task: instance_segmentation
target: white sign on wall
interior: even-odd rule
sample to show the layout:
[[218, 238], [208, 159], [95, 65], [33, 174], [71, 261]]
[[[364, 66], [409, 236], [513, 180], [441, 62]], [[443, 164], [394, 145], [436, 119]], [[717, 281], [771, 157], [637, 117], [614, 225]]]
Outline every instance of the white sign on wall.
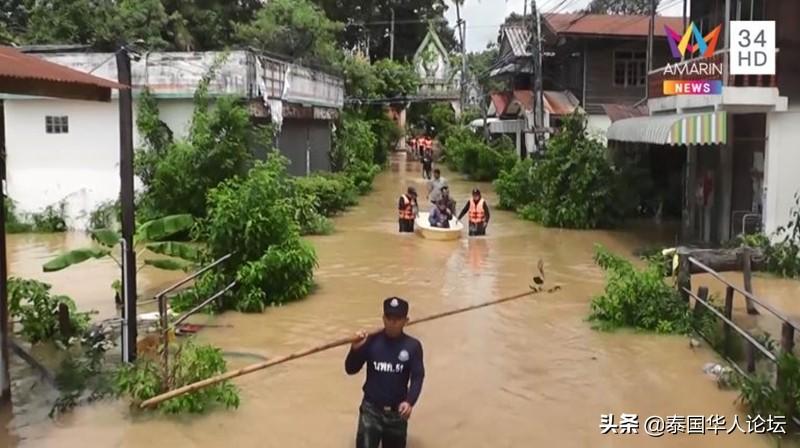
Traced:
[[775, 21], [730, 21], [731, 44], [730, 51], [730, 74], [735, 75], [776, 75], [776, 42]]

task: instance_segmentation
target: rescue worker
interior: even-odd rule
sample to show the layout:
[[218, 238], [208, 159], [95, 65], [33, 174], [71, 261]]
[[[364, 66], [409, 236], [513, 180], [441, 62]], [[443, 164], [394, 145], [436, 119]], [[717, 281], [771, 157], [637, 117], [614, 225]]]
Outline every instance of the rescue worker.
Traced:
[[432, 210], [429, 215], [429, 222], [432, 227], [443, 228], [450, 228], [450, 220], [453, 219], [454, 215], [447, 206], [447, 203], [443, 197]]
[[441, 172], [438, 168], [433, 170], [433, 179], [429, 181], [428, 186], [428, 194], [427, 198], [435, 205], [441, 197], [441, 189], [445, 186], [447, 186], [447, 180], [441, 177]]
[[417, 193], [414, 187], [408, 187], [406, 194], [401, 195], [398, 205], [399, 217], [399, 232], [414, 232], [414, 221], [416, 217], [418, 209], [417, 198]]
[[430, 180], [431, 178], [431, 172], [433, 163], [432, 152], [427, 149], [423, 150], [421, 161], [423, 174], [423, 178]]
[[449, 194], [449, 188], [446, 184], [441, 189], [441, 196], [440, 200], [444, 201], [447, 207], [454, 217], [456, 214], [456, 201], [451, 198]]
[[477, 188], [472, 189], [472, 198], [467, 202], [458, 216], [458, 220], [461, 220], [465, 214], [469, 213], [469, 236], [480, 236], [484, 235], [490, 219], [490, 215], [489, 208], [484, 199], [482, 198], [480, 190]]
[[408, 421], [421, 393], [425, 373], [424, 369], [422, 344], [419, 340], [404, 333], [403, 329], [408, 321], [408, 301], [398, 297], [390, 297], [383, 301], [383, 332], [369, 337], [366, 332], [357, 332], [358, 341], [353, 343], [345, 361], [345, 370], [348, 375], [356, 375], [366, 363], [367, 369], [366, 380], [363, 387], [363, 397], [360, 407], [356, 443], [356, 448], [402, 448], [406, 446]]

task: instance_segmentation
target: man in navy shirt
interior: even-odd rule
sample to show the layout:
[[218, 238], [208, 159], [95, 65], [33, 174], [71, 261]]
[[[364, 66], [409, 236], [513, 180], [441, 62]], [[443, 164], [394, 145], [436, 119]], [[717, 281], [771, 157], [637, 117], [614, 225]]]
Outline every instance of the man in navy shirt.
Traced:
[[384, 302], [384, 331], [368, 338], [365, 332], [358, 333], [359, 341], [353, 343], [345, 361], [345, 369], [348, 375], [357, 374], [366, 363], [367, 367], [366, 381], [363, 387], [364, 394], [360, 409], [359, 421], [355, 448], [377, 448], [382, 442], [382, 448], [402, 448], [406, 447], [407, 422], [420, 395], [424, 377], [423, 351], [420, 341], [404, 333], [403, 329], [408, 321], [408, 302], [398, 297], [389, 297]]

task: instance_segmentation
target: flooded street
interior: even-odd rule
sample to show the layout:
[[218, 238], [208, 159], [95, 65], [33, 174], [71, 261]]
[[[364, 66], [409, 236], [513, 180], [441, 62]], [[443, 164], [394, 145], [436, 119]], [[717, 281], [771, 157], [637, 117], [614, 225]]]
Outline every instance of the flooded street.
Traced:
[[[377, 178], [374, 192], [361, 199], [361, 204], [337, 219], [335, 234], [311, 238], [318, 253], [317, 290], [305, 300], [255, 315], [232, 313], [201, 319], [229, 327], [205, 329], [199, 337], [230, 351], [259, 353], [272, 358], [380, 324], [382, 299], [395, 294], [409, 299], [411, 318], [526, 291], [539, 258], [544, 259], [547, 282], [563, 284], [562, 290], [411, 327], [407, 331], [423, 342], [426, 372], [422, 395], [409, 424], [409, 447], [773, 447], [776, 443], [765, 436], [740, 434], [676, 435], [600, 435], [600, 414], [635, 413], [640, 417], [682, 415], [724, 415], [729, 428], [737, 411], [736, 392], [718, 390], [715, 382], [702, 373], [703, 364], [717, 359], [709, 349], [689, 350], [687, 338], [593, 331], [585, 320], [591, 297], [603, 290], [603, 272], [591, 261], [595, 242], [628, 256], [635, 248], [673, 241], [670, 231], [648, 223], [638, 230], [584, 231], [545, 229], [494, 208], [497, 199], [489, 184], [479, 184], [493, 211], [487, 237], [439, 242], [397, 232], [396, 207], [398, 195], [410, 184], [418, 187], [423, 212], [425, 188], [416, 163], [397, 162]], [[8, 433], [0, 432], [0, 446], [39, 447], [175, 447], [249, 446], [272, 447], [352, 447], [364, 375], [346, 376], [343, 366], [347, 348], [338, 348], [237, 379], [243, 402], [237, 411], [215, 411], [205, 416], [176, 419], [158, 415], [131, 416], [123, 402], [105, 402], [82, 408], [54, 422], [35, 411], [0, 417], [0, 426], [8, 422]], [[86, 237], [71, 235], [10, 237], [12, 275], [36, 277], [53, 283], [56, 292], [73, 295], [82, 309], [94, 308], [107, 318], [115, 313], [109, 286], [117, 268], [112, 261], [95, 261], [54, 274], [41, 274], [41, 264], [65, 246], [78, 247], [88, 242]], [[140, 286], [143, 296], [179, 275], [144, 269]], [[474, 184], [446, 172], [459, 211]], [[770, 291], [797, 298], [797, 283], [791, 282]], [[229, 368], [258, 360], [231, 357]], [[761, 278], [754, 282], [756, 294], [766, 291]]]

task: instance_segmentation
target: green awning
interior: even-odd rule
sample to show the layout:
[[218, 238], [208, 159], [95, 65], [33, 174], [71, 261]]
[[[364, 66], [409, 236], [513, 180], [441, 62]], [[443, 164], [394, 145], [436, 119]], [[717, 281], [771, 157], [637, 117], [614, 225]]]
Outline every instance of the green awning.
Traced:
[[657, 144], [662, 145], [718, 145], [727, 143], [727, 112], [709, 112], [707, 113], [658, 115], [625, 119], [614, 122], [610, 127], [607, 134], [608, 140]]

